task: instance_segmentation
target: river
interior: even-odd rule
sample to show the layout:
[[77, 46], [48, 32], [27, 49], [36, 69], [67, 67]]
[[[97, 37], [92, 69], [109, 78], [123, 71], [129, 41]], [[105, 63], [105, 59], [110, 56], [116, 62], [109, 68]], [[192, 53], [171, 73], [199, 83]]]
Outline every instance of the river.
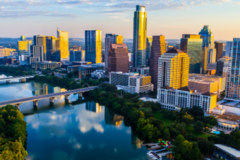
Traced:
[[[150, 159], [146, 156], [147, 150], [145, 147], [141, 147], [142, 142], [136, 135], [134, 130], [124, 125], [124, 117], [116, 114], [113, 110], [100, 105], [94, 101], [84, 102], [78, 101], [78, 95], [71, 95], [69, 99], [71, 101], [66, 103], [64, 97], [57, 97], [53, 105], [50, 104], [48, 99], [39, 101], [38, 108], [34, 108], [32, 102], [25, 103], [20, 106], [20, 110], [25, 116], [25, 120], [27, 123], [27, 149], [28, 153], [27, 160], [107, 160], [146, 160]], [[32, 82], [28, 82], [24, 83], [12, 83], [10, 84], [0, 83], [0, 101], [4, 101], [21, 98], [44, 94], [60, 92], [65, 90], [58, 87], [54, 87], [49, 85]], [[3, 78], [4, 74], [0, 77]]]

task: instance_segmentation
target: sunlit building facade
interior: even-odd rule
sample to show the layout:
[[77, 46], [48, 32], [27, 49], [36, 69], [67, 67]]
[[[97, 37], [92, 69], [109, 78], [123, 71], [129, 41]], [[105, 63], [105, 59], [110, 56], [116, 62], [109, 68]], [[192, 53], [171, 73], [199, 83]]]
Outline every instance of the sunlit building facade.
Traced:
[[11, 52], [17, 51], [14, 49], [10, 48], [6, 48], [0, 47], [0, 57], [10, 56], [11, 54]]
[[136, 5], [136, 10], [134, 13], [134, 17], [133, 42], [133, 51], [134, 57], [133, 66], [135, 67], [139, 67], [146, 66], [146, 48], [147, 42], [146, 44], [147, 36], [147, 13], [145, 10], [145, 6]]
[[21, 36], [20, 41], [18, 41], [18, 55], [29, 55], [30, 53], [30, 45], [32, 45], [32, 41], [30, 40], [26, 40], [25, 36], [23, 36], [25, 35]]
[[239, 61], [240, 57], [240, 38], [234, 38], [233, 41], [233, 47], [230, 67], [228, 75], [227, 83], [226, 88], [226, 98], [235, 99], [236, 99], [240, 100], [240, 69], [239, 71], [240, 65]]
[[65, 31], [60, 31], [62, 30], [57, 29], [57, 36], [59, 40], [59, 50], [61, 50], [61, 58], [65, 59], [69, 57], [69, 33]]
[[200, 73], [202, 74], [206, 74], [207, 72], [208, 57], [208, 47], [204, 46], [206, 47], [202, 47], [201, 63], [201, 68]]
[[101, 63], [102, 46], [102, 41], [101, 43], [102, 35], [102, 31], [100, 30], [86, 30], [85, 33], [85, 57], [86, 61], [88, 61], [94, 63]]
[[202, 40], [203, 38], [203, 47], [208, 47], [208, 63], [216, 63], [216, 51], [215, 47], [214, 38], [212, 34], [212, 31], [210, 30], [208, 25], [205, 25], [201, 31], [200, 30], [199, 35], [201, 35]]
[[104, 56], [105, 68], [107, 74], [108, 72], [108, 57], [111, 44], [123, 44], [123, 36], [119, 35], [111, 34], [106, 34], [105, 39], [105, 52]]
[[165, 53], [159, 58], [158, 69], [158, 88], [164, 87], [167, 86], [171, 87], [174, 89], [178, 89], [183, 87], [188, 86], [188, 82], [189, 68], [190, 59], [188, 55], [184, 52], [178, 49], [174, 48], [169, 50]]
[[47, 61], [51, 61], [52, 60], [51, 57], [53, 54], [54, 53], [55, 53], [57, 49], [56, 44], [57, 38], [53, 36], [47, 36], [46, 39], [46, 59]]
[[202, 40], [200, 35], [187, 34], [183, 34], [182, 37], [181, 41], [180, 48], [183, 52], [187, 53], [190, 58], [190, 67], [189, 72], [192, 73], [200, 73], [201, 60], [202, 56], [202, 44], [203, 40]]

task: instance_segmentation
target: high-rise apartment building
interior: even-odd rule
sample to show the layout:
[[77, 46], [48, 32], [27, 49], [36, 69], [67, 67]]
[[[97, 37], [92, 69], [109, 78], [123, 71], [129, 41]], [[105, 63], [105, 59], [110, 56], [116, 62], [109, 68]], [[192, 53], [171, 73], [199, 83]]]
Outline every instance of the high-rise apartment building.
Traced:
[[133, 66], [135, 67], [139, 67], [146, 66], [146, 48], [147, 42], [146, 44], [147, 34], [147, 13], [145, 10], [145, 6], [136, 5], [136, 11], [134, 12], [134, 16], [133, 41], [133, 51], [134, 57]]
[[227, 77], [228, 71], [230, 66], [231, 58], [230, 58], [226, 56], [223, 57], [217, 60], [216, 75], [220, 76]]
[[223, 49], [223, 43], [217, 41], [216, 43], [215, 41], [216, 55], [216, 61], [222, 57]]
[[44, 53], [44, 49], [43, 46], [39, 45], [33, 45], [33, 56], [34, 58], [38, 58], [38, 61], [45, 61]]
[[78, 51], [70, 50], [70, 60], [71, 62], [78, 61], [85, 61], [85, 51], [83, 50]]
[[192, 73], [200, 73], [201, 62], [202, 52], [202, 44], [203, 40], [202, 40], [200, 35], [187, 34], [183, 34], [182, 37], [180, 46], [180, 50], [181, 50], [186, 53], [187, 53], [190, 58], [190, 67], [189, 72]]
[[200, 73], [205, 74], [207, 73], [207, 66], [208, 62], [207, 64], [208, 56], [208, 47], [204, 46], [206, 47], [202, 47], [202, 51], [201, 62], [201, 68]]
[[111, 44], [123, 44], [123, 36], [119, 35], [111, 34], [106, 34], [105, 39], [105, 53], [104, 55], [105, 59], [104, 57], [105, 67], [106, 73], [108, 73], [108, 57]]
[[57, 47], [56, 46], [56, 42], [57, 38], [53, 36], [47, 36], [46, 39], [46, 59], [47, 61], [51, 61], [52, 60], [51, 57], [52, 56], [55, 51], [56, 53]]
[[158, 88], [164, 87], [166, 86], [171, 87], [174, 89], [178, 89], [183, 87], [188, 86], [188, 82], [189, 68], [190, 59], [188, 55], [184, 52], [178, 49], [174, 48], [169, 50], [165, 53], [159, 58], [158, 69]]
[[154, 89], [157, 89], [158, 77], [158, 63], [159, 57], [165, 53], [166, 52], [165, 37], [166, 36], [161, 35], [159, 36], [153, 36], [152, 39], [153, 39], [152, 41], [150, 61], [151, 62], [150, 65], [150, 70], [151, 80], [154, 85]]
[[[37, 48], [39, 48], [39, 46], [42, 46], [43, 46], [43, 60], [46, 60], [46, 50], [47, 52], [46, 45], [46, 36], [36, 35], [33, 37], [33, 43], [34, 41], [33, 46], [38, 46], [38, 47]], [[34, 51], [37, 50], [39, 49], [37, 49], [33, 50], [33, 56], [34, 54], [37, 55], [40, 53], [34, 53]]]
[[124, 73], [128, 73], [129, 71], [129, 65], [128, 58], [129, 60], [128, 54], [128, 50], [126, 44], [111, 44], [108, 57], [108, 71], [107, 76], [109, 73], [110, 72], [116, 72], [120, 71]]
[[199, 35], [201, 35], [201, 37], [203, 40], [203, 46], [201, 47], [208, 47], [208, 63], [216, 63], [216, 51], [214, 42], [214, 38], [212, 34], [212, 31], [210, 30], [208, 25], [205, 25], [201, 31], [200, 30]]
[[26, 40], [26, 38], [23, 34], [23, 37], [22, 35], [19, 42], [18, 40], [18, 55], [30, 55], [30, 46], [32, 43], [32, 41], [30, 40]]
[[147, 43], [146, 56], [146, 65], [149, 66], [150, 66], [151, 51], [151, 50], [153, 38], [154, 37], [150, 36], [148, 37], [147, 38]]
[[88, 61], [94, 63], [101, 63], [102, 44], [101, 43], [101, 30], [86, 30], [85, 33], [85, 57], [86, 61]]
[[61, 58], [65, 59], [69, 57], [69, 36], [68, 32], [59, 30], [58, 28], [57, 30], [57, 36], [59, 40], [59, 50], [61, 50]]
[[239, 72], [240, 65], [239, 61], [240, 57], [240, 38], [234, 38], [233, 41], [233, 47], [230, 65], [230, 67], [227, 80], [226, 91], [226, 98], [235, 99], [240, 99], [240, 70]]

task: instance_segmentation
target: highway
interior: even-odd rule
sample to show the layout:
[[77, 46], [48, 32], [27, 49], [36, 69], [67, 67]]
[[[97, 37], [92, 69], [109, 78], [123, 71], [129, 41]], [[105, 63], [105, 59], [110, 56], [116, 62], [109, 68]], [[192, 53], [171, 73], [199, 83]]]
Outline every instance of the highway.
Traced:
[[37, 101], [43, 99], [51, 98], [63, 95], [68, 95], [76, 93], [81, 93], [93, 90], [96, 88], [98, 88], [98, 86], [94, 86], [92, 87], [84, 88], [72, 90], [63, 92], [55, 93], [44, 95], [37, 96], [24, 98], [20, 99], [12, 100], [8, 101], [0, 102], [0, 107], [7, 106], [5, 105], [10, 105], [10, 104], [12, 105], [26, 103], [24, 102]]

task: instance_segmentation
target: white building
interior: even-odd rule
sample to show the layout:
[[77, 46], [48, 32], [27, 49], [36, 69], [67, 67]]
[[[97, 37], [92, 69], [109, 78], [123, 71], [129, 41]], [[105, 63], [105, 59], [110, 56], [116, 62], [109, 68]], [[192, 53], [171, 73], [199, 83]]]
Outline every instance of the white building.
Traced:
[[149, 91], [153, 91], [153, 84], [151, 84], [151, 76], [139, 76], [139, 74], [137, 73], [130, 73], [114, 72], [110, 72], [110, 78], [109, 80], [110, 84], [116, 85], [118, 89], [121, 89], [125, 91], [125, 92], [132, 93], [146, 93]]
[[97, 70], [91, 73], [91, 75], [92, 78], [99, 78], [97, 79], [101, 78], [104, 78], [105, 76], [105, 70]]
[[167, 109], [170, 110], [176, 110], [180, 107], [181, 108], [191, 108], [194, 106], [200, 107], [202, 108], [204, 112], [208, 112], [213, 108], [216, 106], [217, 99], [217, 95], [213, 94], [202, 94], [198, 92], [194, 92], [188, 89], [188, 87], [183, 87], [177, 90], [169, 87], [158, 88], [158, 93], [157, 97], [158, 101], [162, 106], [162, 107]]

